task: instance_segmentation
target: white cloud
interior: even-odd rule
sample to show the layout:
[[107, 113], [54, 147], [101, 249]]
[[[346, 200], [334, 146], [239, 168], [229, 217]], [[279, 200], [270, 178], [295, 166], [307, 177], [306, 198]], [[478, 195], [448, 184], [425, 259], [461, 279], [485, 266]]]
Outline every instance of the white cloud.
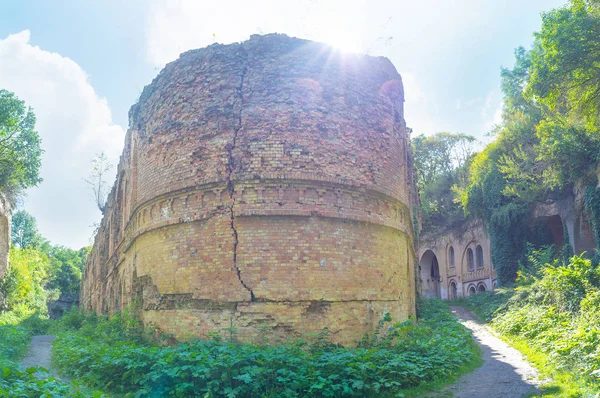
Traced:
[[40, 186], [30, 190], [24, 207], [35, 216], [41, 233], [53, 242], [75, 247], [80, 247], [89, 243], [91, 232], [90, 225], [101, 217], [91, 199], [88, 187], [82, 179], [89, 173], [89, 162], [97, 152], [105, 151], [112, 163], [116, 164], [123, 145], [124, 129], [113, 123], [110, 109], [105, 99], [99, 97], [91, 85], [85, 72], [76, 62], [57, 53], [51, 53], [29, 43], [31, 33], [26, 30], [0, 40], [0, 87], [13, 92], [33, 108], [37, 118], [36, 127], [42, 139], [43, 154], [41, 174], [44, 180]]

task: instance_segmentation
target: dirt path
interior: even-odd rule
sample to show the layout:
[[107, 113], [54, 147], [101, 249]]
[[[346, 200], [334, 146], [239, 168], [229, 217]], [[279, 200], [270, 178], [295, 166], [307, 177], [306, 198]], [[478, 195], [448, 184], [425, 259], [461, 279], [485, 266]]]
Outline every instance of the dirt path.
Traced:
[[452, 312], [464, 326], [470, 329], [482, 351], [483, 365], [471, 373], [461, 377], [457, 383], [445, 389], [443, 393], [460, 398], [478, 398], [482, 397], [491, 398], [519, 398], [534, 393], [540, 393], [538, 387], [543, 381], [539, 380], [537, 370], [530, 365], [519, 351], [513, 348], [490, 332], [487, 327], [479, 323], [472, 312], [463, 307], [451, 307]]
[[[51, 362], [51, 355], [52, 343], [54, 339], [54, 336], [44, 335], [39, 335], [37, 336], [33, 336], [29, 349], [25, 357], [21, 360], [20, 364], [24, 368], [35, 366], [40, 366], [49, 370], [51, 376], [62, 379], [64, 381], [68, 382], [68, 380], [63, 377], [59, 377], [57, 373], [52, 369]], [[38, 374], [38, 377], [45, 377], [45, 374]]]

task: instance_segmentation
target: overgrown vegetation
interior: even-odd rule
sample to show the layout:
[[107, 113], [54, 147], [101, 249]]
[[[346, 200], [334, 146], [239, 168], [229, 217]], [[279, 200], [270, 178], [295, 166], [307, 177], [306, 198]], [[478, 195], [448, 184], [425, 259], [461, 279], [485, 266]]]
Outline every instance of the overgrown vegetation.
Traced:
[[11, 312], [0, 315], [0, 396], [10, 398], [65, 397], [79, 398], [92, 397], [103, 397], [101, 393], [92, 391], [83, 387], [70, 385], [52, 377], [38, 378], [35, 373], [45, 376], [46, 370], [39, 367], [33, 367], [22, 370], [15, 361], [26, 352], [32, 333], [39, 333], [36, 327], [41, 321], [35, 317], [23, 319], [17, 314]]
[[[596, 187], [596, 168], [600, 159], [600, 94], [597, 65], [600, 48], [600, 14], [597, 1], [572, 0], [570, 5], [543, 14], [541, 31], [536, 34], [533, 47], [529, 52], [521, 47], [515, 51], [516, 61], [512, 70], [502, 69], [502, 90], [504, 94], [504, 104], [501, 123], [494, 128], [495, 140], [476, 156], [471, 166], [469, 184], [460, 194], [466, 213], [482, 218], [490, 234], [492, 257], [501, 284], [511, 284], [516, 276], [516, 265], [525, 255], [526, 229], [524, 223], [532, 206], [536, 201], [561, 198], [572, 189], [573, 184], [582, 182], [590, 187]], [[598, 218], [592, 217], [594, 231], [600, 229]]]
[[555, 380], [554, 387], [558, 396], [581, 396], [587, 390], [597, 392], [600, 388], [600, 267], [593, 265], [592, 260], [574, 255], [567, 264], [560, 261], [560, 252], [552, 247], [536, 249], [529, 245], [525, 261], [521, 263], [517, 285], [513, 288], [500, 290], [494, 293], [480, 294], [464, 299], [479, 315], [491, 323], [492, 327], [510, 341], [518, 341], [525, 353], [541, 359], [541, 364]]
[[458, 323], [444, 304], [438, 301], [425, 301], [420, 304], [422, 318], [416, 325], [411, 321], [391, 325], [389, 318], [383, 320], [376, 334], [365, 339], [359, 348], [345, 348], [328, 343], [326, 331], [310, 341], [298, 340], [276, 345], [237, 342], [233, 333], [228, 341], [218, 338], [209, 341], [195, 340], [166, 346], [166, 340], [151, 339], [138, 328], [135, 318], [125, 314], [108, 319], [96, 316], [85, 316], [76, 312], [67, 314], [61, 322], [68, 331], [60, 334], [55, 343], [54, 360], [63, 371], [96, 387], [121, 394], [129, 393], [138, 397], [163, 396], [251, 397], [402, 396], [401, 392], [425, 384], [450, 380], [479, 363], [479, 354], [467, 330]]
[[[46, 334], [51, 326], [47, 313], [49, 300], [58, 298], [61, 293], [78, 293], [81, 280], [81, 273], [89, 248], [84, 248], [78, 251], [59, 246], [53, 246], [38, 233], [34, 218], [23, 211], [18, 211], [13, 218], [12, 235], [13, 240], [11, 249], [9, 270], [0, 282], [0, 396], [5, 397], [101, 397], [101, 393], [90, 391], [86, 388], [67, 384], [45, 374], [47, 370], [36, 367], [21, 369], [16, 362], [25, 351], [32, 335]], [[36, 377], [36, 373], [44, 375], [43, 379]]]
[[38, 133], [35, 129], [36, 118], [33, 110], [25, 105], [15, 94], [0, 88], [0, 190], [8, 199], [11, 205], [15, 203], [23, 190], [37, 185], [41, 180], [39, 174], [42, 150], [40, 146], [41, 141]]
[[471, 136], [462, 134], [441, 132], [431, 136], [418, 135], [412, 139], [412, 147], [415, 167], [417, 171], [417, 183], [419, 191], [420, 207], [423, 229], [425, 233], [435, 228], [455, 228], [465, 221], [464, 213], [460, 205], [456, 200], [454, 191], [465, 186], [468, 180], [468, 172], [470, 163], [474, 154], [473, 149], [475, 138]]
[[35, 219], [24, 211], [17, 211], [13, 219], [12, 232], [12, 247], [10, 253], [10, 266], [8, 272], [0, 282], [0, 313], [10, 311], [22, 317], [37, 313], [43, 316], [47, 314], [47, 304], [50, 299], [56, 300], [62, 293], [75, 294], [79, 293], [83, 268], [90, 248], [86, 247], [79, 250], [75, 250], [58, 245], [52, 245], [40, 235], [37, 229]]

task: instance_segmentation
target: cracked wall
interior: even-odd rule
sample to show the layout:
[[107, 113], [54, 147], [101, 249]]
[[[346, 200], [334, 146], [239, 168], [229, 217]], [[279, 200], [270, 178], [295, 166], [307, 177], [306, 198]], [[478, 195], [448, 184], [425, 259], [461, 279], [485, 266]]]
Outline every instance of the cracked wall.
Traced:
[[412, 228], [408, 132], [403, 117], [403, 91], [401, 79], [389, 59], [343, 54], [321, 44], [280, 35], [265, 35], [238, 44], [216, 45], [183, 53], [178, 60], [167, 65], [142, 94], [130, 112], [130, 124], [116, 182], [83, 276], [82, 307], [108, 313], [121, 310], [137, 297], [141, 303], [143, 319], [180, 338], [204, 336], [235, 324], [242, 338], [252, 338], [266, 326], [281, 338], [312, 333], [328, 326], [335, 341], [351, 345], [376, 325], [385, 310], [400, 321], [414, 314], [414, 258]]

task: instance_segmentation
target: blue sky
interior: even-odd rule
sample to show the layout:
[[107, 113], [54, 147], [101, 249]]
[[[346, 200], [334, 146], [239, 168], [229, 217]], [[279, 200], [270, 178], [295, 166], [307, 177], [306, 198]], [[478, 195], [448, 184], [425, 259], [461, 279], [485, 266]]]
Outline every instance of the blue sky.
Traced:
[[405, 118], [415, 134], [447, 131], [471, 134], [485, 141], [485, 135], [499, 118], [502, 98], [499, 87], [500, 66], [512, 66], [514, 48], [520, 45], [529, 47], [541, 22], [540, 13], [565, 4], [565, 0], [435, 0], [424, 1], [404, 0], [219, 0], [65, 0], [53, 2], [36, 0], [4, 1], [0, 15], [0, 87], [13, 91], [35, 109], [45, 152], [43, 160], [43, 184], [29, 191], [23, 207], [36, 217], [41, 233], [53, 242], [77, 248], [90, 243], [91, 225], [101, 219], [83, 179], [89, 173], [89, 160], [103, 149], [115, 164], [122, 149], [128, 110], [143, 89], [166, 63], [176, 59], [179, 53], [216, 42], [227, 43], [247, 39], [250, 34], [277, 32], [331, 43], [342, 48], [390, 58], [403, 77], [406, 95]]

